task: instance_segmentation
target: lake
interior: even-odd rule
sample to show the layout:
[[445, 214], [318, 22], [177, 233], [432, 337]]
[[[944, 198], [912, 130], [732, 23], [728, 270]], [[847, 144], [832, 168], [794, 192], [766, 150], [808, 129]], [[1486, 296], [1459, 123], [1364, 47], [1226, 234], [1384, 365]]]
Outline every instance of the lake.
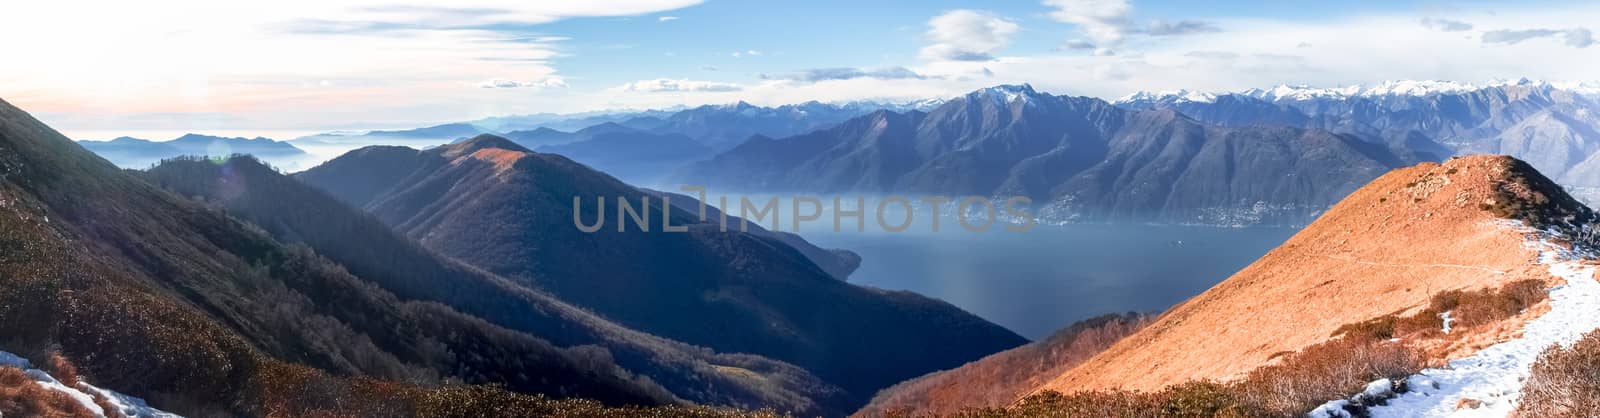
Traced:
[[[975, 227], [987, 224], [979, 206], [961, 207], [961, 197], [947, 197], [943, 206], [922, 201], [929, 196], [907, 197], [901, 203], [885, 204], [886, 196], [841, 196], [837, 207], [833, 196], [808, 197], [821, 203], [795, 202], [805, 196], [708, 193], [708, 203], [737, 216], [747, 204], [754, 212], [772, 198], [776, 202], [777, 216], [760, 223], [768, 228], [797, 233], [820, 247], [850, 249], [863, 257], [862, 266], [848, 279], [851, 283], [891, 290], [906, 290], [941, 299], [1037, 341], [1077, 321], [1108, 313], [1160, 312], [1207, 289], [1251, 263], [1292, 236], [1298, 228], [1266, 227], [1243, 228], [1140, 224], [1036, 224], [1022, 233], [1008, 229], [1021, 221], [1006, 218], [1004, 203], [992, 203], [996, 221], [982, 232], [965, 230], [957, 213], [974, 213], [966, 225]], [[864, 216], [840, 218], [841, 230], [834, 230], [836, 212], [861, 210]], [[799, 213], [819, 215], [813, 220], [794, 222]]]
[[1179, 226], [1070, 224], [1058, 226], [1039, 225], [1025, 232], [995, 230], [984, 233], [907, 231], [902, 233], [805, 231], [801, 235], [821, 247], [850, 249], [863, 257], [862, 267], [849, 278], [852, 283], [886, 289], [912, 291], [947, 301], [1035, 341], [1076, 321], [1106, 313], [1134, 311], [1158, 312], [1200, 293], [1244, 267], [1285, 241], [1297, 230], [1288, 228], [1230, 228]]

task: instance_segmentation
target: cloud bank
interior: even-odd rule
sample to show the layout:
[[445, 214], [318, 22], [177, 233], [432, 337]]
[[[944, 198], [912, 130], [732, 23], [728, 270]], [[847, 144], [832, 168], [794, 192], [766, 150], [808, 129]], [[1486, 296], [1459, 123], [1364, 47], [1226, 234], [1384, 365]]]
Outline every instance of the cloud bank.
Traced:
[[643, 80], [625, 84], [615, 89], [620, 91], [629, 92], [659, 93], [664, 92], [726, 92], [739, 91], [744, 88], [738, 84], [706, 81], [698, 81], [682, 79], [654, 79], [652, 80]]

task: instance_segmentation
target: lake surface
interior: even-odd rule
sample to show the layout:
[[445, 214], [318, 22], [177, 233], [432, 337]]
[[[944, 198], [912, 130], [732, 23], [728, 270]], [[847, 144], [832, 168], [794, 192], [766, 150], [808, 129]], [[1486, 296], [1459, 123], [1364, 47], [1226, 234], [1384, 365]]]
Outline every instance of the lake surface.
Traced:
[[824, 248], [845, 248], [863, 256], [862, 267], [850, 277], [852, 283], [892, 290], [908, 290], [947, 301], [1036, 341], [1076, 321], [1106, 313], [1134, 311], [1158, 312], [1200, 293], [1244, 267], [1283, 242], [1298, 230], [1287, 228], [1232, 228], [1136, 225], [1040, 225], [1021, 233], [997, 228], [984, 233], [944, 230], [938, 233], [915, 229], [901, 233], [871, 232], [832, 232], [830, 227], [800, 232], [806, 239]]

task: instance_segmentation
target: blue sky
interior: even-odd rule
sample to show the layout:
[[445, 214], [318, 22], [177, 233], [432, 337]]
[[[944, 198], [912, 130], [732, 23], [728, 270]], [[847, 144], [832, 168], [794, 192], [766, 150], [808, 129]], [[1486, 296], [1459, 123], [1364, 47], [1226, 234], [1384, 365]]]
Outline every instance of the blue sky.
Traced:
[[71, 132], [130, 130], [317, 130], [410, 126], [507, 114], [667, 107], [744, 100], [771, 105], [811, 100], [912, 99], [950, 96], [988, 85], [1027, 82], [1050, 92], [1112, 98], [1141, 90], [1187, 89], [1222, 91], [1287, 84], [1341, 85], [1399, 79], [1439, 79], [1472, 82], [1521, 77], [1589, 82], [1600, 64], [1591, 30], [1600, 19], [1600, 7], [1580, 2], [1230, 1], [1054, 0], [999, 1], [863, 1], [593, 0], [589, 1], [247, 0], [225, 4], [201, 0], [151, 0], [129, 4], [82, 0], [12, 4], [0, 19], [0, 37], [37, 40], [9, 45], [9, 55], [33, 58], [0, 66], [0, 96]]

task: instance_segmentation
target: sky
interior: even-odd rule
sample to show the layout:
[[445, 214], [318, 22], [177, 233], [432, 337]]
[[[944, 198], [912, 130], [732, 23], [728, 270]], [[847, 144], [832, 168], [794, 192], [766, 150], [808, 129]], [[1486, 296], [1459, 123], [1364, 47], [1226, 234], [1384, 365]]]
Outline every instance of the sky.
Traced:
[[1027, 83], [1050, 93], [1114, 98], [1142, 90], [1230, 91], [1287, 84], [1333, 86], [1401, 79], [1432, 79], [1475, 82], [1526, 77], [1554, 81], [1592, 81], [1600, 77], [1600, 50], [1591, 31], [1600, 29], [1600, 5], [1582, 2], [1363, 1], [929, 0], [912, 1], [554, 0], [475, 0], [430, 2], [413, 0], [169, 0], [113, 1], [59, 0], [8, 4], [0, 15], [0, 39], [9, 40], [0, 69], [0, 97], [77, 138], [123, 131], [286, 132], [410, 127], [504, 115], [654, 108], [746, 101], [766, 106], [806, 101], [907, 100], [953, 96], [989, 85]]

